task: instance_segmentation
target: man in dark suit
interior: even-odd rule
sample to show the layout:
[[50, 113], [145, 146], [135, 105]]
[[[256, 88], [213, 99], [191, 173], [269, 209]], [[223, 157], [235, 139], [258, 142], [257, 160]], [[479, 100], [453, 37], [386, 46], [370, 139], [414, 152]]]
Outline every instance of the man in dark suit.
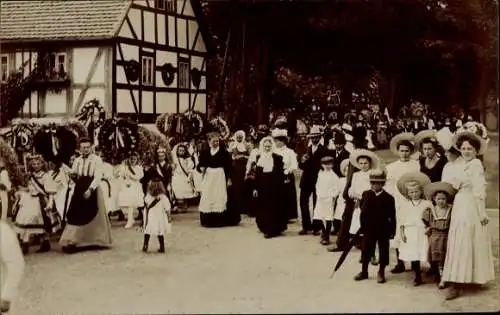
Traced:
[[365, 191], [362, 196], [360, 203], [361, 212], [360, 216], [361, 230], [363, 235], [362, 242], [362, 270], [355, 278], [356, 282], [368, 278], [368, 265], [373, 255], [377, 244], [379, 249], [379, 269], [377, 283], [385, 283], [385, 268], [389, 263], [389, 247], [390, 239], [393, 239], [396, 231], [395, 202], [394, 198], [383, 189], [386, 179], [386, 173], [382, 170], [373, 170], [370, 176], [371, 190]]
[[345, 149], [346, 141], [345, 135], [343, 133], [337, 132], [333, 140], [335, 147], [334, 158], [334, 162], [333, 169], [337, 176], [341, 177], [343, 176], [340, 168], [340, 163], [341, 165], [342, 161], [349, 158], [350, 153]]
[[302, 223], [302, 230], [298, 233], [301, 235], [305, 235], [312, 231], [316, 236], [319, 232], [321, 227], [315, 224], [311, 220], [309, 202], [311, 195], [313, 196], [313, 205], [316, 205], [316, 197], [315, 188], [318, 175], [321, 165], [320, 159], [330, 150], [325, 148], [321, 141], [322, 132], [319, 126], [313, 126], [310, 131], [308, 137], [310, 141], [310, 145], [308, 146], [306, 154], [303, 155], [299, 163], [299, 167], [302, 171], [302, 174], [300, 184], [300, 195], [299, 199]]

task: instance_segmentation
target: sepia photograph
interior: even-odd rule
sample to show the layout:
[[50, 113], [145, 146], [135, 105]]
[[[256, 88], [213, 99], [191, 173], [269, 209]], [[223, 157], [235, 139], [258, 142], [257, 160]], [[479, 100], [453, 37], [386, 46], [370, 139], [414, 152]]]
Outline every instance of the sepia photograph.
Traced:
[[495, 0], [0, 0], [0, 313], [5, 315], [190, 314], [494, 313], [500, 312], [499, 108], [499, 2]]

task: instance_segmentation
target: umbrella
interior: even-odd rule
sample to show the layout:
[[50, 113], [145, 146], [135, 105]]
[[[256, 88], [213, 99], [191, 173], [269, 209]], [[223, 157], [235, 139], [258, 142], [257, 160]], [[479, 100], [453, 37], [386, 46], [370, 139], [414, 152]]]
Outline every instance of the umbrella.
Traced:
[[330, 276], [331, 279], [335, 273], [341, 266], [345, 260], [350, 251], [354, 246], [356, 242], [360, 236], [361, 232], [361, 227], [354, 236], [353, 236], [348, 245], [342, 253], [331, 275]]

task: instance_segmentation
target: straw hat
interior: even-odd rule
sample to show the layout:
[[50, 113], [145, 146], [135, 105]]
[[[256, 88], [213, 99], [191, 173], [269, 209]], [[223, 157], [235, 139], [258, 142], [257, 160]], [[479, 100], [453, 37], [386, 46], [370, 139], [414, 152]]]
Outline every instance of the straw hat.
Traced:
[[422, 188], [426, 186], [431, 183], [431, 181], [429, 177], [425, 174], [421, 172], [408, 172], [410, 173], [405, 173], [397, 182], [397, 188], [400, 193], [404, 196], [408, 195], [407, 194], [406, 184], [409, 182], [417, 182]]
[[323, 133], [323, 132], [320, 126], [317, 125], [313, 125], [310, 130], [308, 135], [306, 136], [309, 137], [318, 137], [322, 135]]
[[274, 138], [287, 138], [288, 136], [288, 131], [286, 129], [282, 129], [276, 128], [271, 131], [271, 136]]
[[341, 173], [344, 177], [347, 176], [348, 171], [349, 167], [349, 159], [345, 159], [341, 162], [340, 167], [340, 171]]
[[369, 178], [370, 182], [376, 182], [385, 183], [386, 181], [386, 174], [384, 170], [382, 169], [377, 168], [370, 171]]
[[420, 148], [422, 144], [422, 142], [426, 139], [430, 139], [437, 144], [437, 132], [434, 130], [424, 130], [422, 131], [421, 131], [415, 135], [415, 146], [416, 148]]
[[485, 140], [476, 134], [472, 132], [468, 131], [464, 131], [462, 132], [456, 133], [453, 138], [453, 147], [458, 150], [460, 151], [460, 149], [458, 146], [458, 142], [465, 138], [466, 139], [477, 142], [481, 145], [477, 153], [478, 155], [482, 155], [486, 152], [487, 146], [487, 144]]
[[[415, 136], [413, 133], [407, 132], [403, 132], [393, 137], [390, 142], [390, 150], [394, 155], [398, 155], [398, 146], [401, 142], [406, 140], [411, 142], [413, 145], [415, 142]], [[415, 150], [411, 151], [414, 152], [414, 151]]]
[[456, 194], [457, 190], [454, 189], [452, 185], [446, 182], [445, 182], [439, 181], [441, 182], [437, 182], [431, 183], [429, 184], [424, 187], [424, 193], [427, 199], [431, 199], [439, 192], [445, 192], [448, 196], [452, 197]]
[[436, 138], [438, 142], [444, 150], [448, 151], [453, 145], [453, 135], [448, 127], [445, 127], [441, 129], [436, 133]]
[[380, 160], [378, 156], [373, 152], [365, 149], [355, 149], [350, 155], [349, 160], [353, 166], [354, 166], [360, 170], [360, 166], [357, 160], [361, 157], [365, 157], [369, 158], [371, 162], [370, 165], [370, 169], [374, 169], [380, 167]]

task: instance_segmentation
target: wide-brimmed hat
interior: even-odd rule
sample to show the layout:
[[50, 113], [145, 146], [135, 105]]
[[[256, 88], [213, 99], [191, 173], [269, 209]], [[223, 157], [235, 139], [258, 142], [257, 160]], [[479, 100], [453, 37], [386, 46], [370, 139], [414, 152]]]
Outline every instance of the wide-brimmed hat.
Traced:
[[322, 136], [323, 132], [321, 126], [315, 125], [313, 125], [310, 130], [308, 135], [306, 136], [309, 137], [317, 137]]
[[352, 165], [359, 169], [360, 169], [360, 166], [358, 160], [361, 157], [366, 157], [370, 159], [370, 169], [373, 169], [378, 168], [381, 166], [381, 162], [379, 157], [373, 152], [369, 150], [363, 149], [355, 149], [350, 155], [349, 160]]
[[348, 171], [349, 167], [349, 159], [344, 159], [340, 164], [340, 171], [341, 173], [344, 177], [347, 176]]
[[404, 196], [408, 195], [407, 194], [406, 184], [410, 182], [415, 182], [419, 184], [422, 188], [426, 186], [431, 183], [431, 181], [429, 177], [425, 174], [421, 172], [409, 172], [407, 173], [406, 173], [402, 176], [400, 178], [397, 182], [397, 188], [400, 193]]
[[481, 145], [477, 153], [478, 155], [482, 155], [486, 152], [487, 146], [487, 142], [482, 138], [476, 134], [472, 132], [468, 131], [461, 131], [463, 132], [456, 133], [453, 138], [453, 147], [458, 150], [460, 151], [460, 149], [458, 146], [458, 142], [463, 140], [464, 138], [473, 141], [477, 142]]
[[333, 163], [334, 159], [332, 156], [328, 155], [324, 156], [320, 159], [320, 160], [322, 164], [331, 163]]
[[398, 148], [399, 144], [403, 141], [410, 141], [413, 145], [415, 142], [415, 136], [413, 133], [409, 132], [403, 132], [393, 137], [390, 142], [390, 150], [394, 155], [398, 155]]
[[416, 148], [420, 148], [422, 144], [422, 143], [425, 139], [429, 139], [437, 144], [438, 144], [437, 137], [437, 131], [433, 130], [425, 130], [418, 132], [415, 136], [415, 146]]
[[276, 128], [271, 131], [271, 136], [274, 138], [287, 138], [288, 136], [288, 131], [286, 129], [282, 129]]
[[436, 138], [438, 142], [444, 150], [448, 151], [449, 149], [453, 147], [453, 135], [449, 128], [447, 127], [442, 127], [436, 134]]
[[369, 176], [369, 181], [372, 182], [376, 182], [385, 183], [387, 179], [386, 176], [386, 172], [382, 169], [378, 168], [370, 171]]
[[453, 188], [453, 187], [450, 183], [439, 181], [441, 182], [437, 182], [431, 183], [429, 184], [424, 187], [424, 193], [427, 199], [431, 199], [439, 192], [445, 192], [448, 196], [452, 197], [456, 194], [457, 190]]

